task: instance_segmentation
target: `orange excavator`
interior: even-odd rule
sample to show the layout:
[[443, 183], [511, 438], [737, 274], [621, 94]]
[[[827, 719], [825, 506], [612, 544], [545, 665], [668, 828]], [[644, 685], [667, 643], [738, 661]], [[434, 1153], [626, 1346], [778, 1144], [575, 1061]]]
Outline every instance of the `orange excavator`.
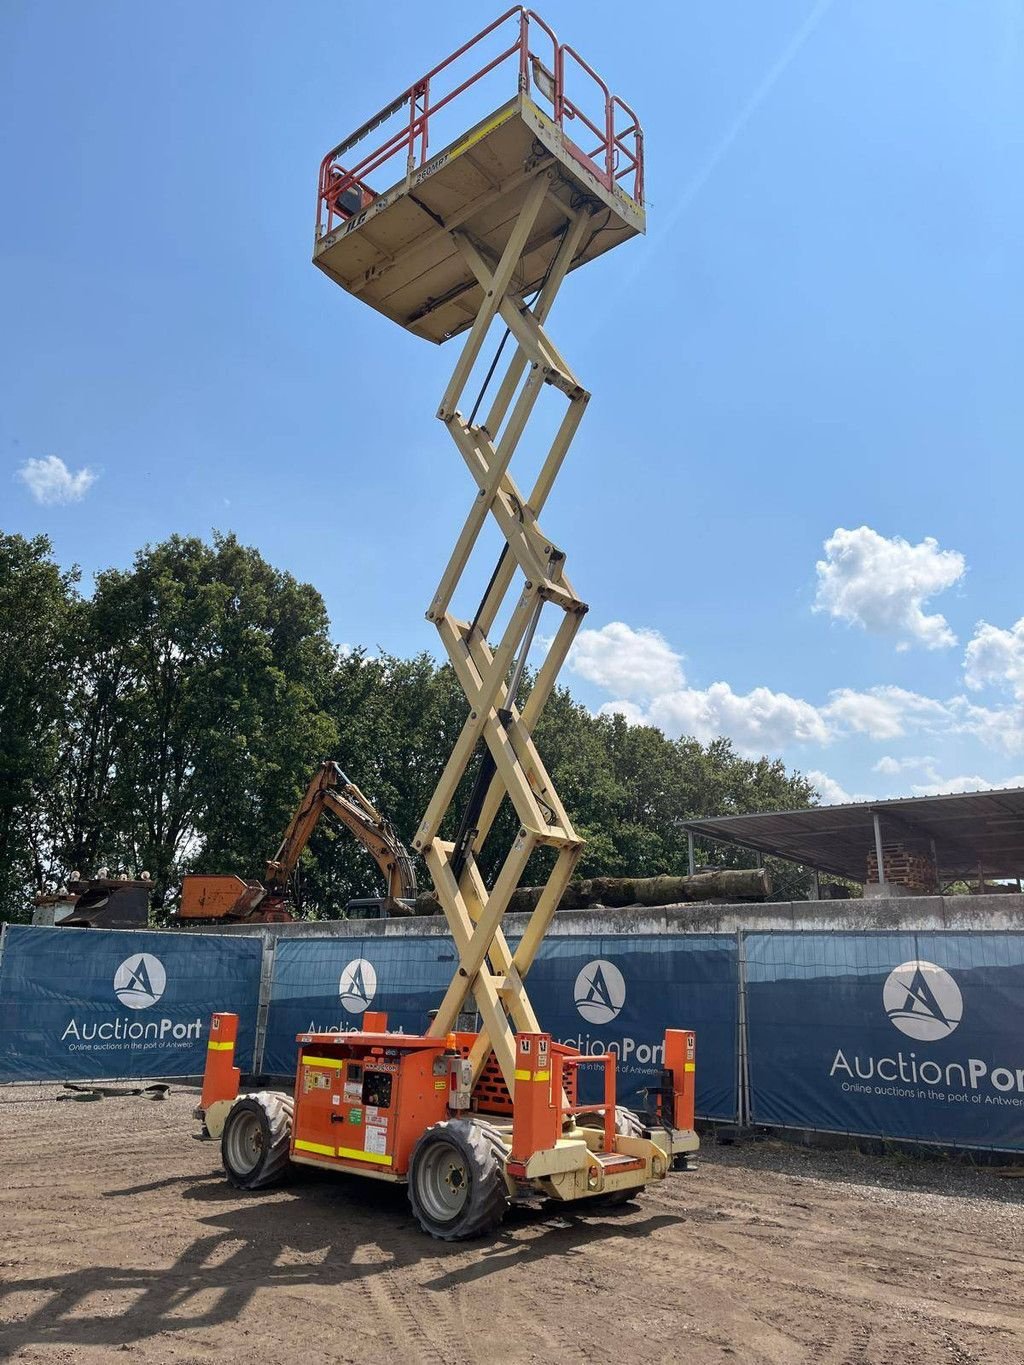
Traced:
[[387, 885], [383, 900], [349, 902], [349, 906], [365, 912], [375, 907], [382, 916], [413, 914], [417, 888], [414, 862], [391, 823], [333, 761], [325, 761], [313, 776], [273, 858], [267, 862], [264, 881], [246, 881], [234, 875], [194, 874], [183, 877], [181, 903], [175, 917], [183, 921], [270, 923], [292, 921], [289, 883], [301, 855], [322, 815], [328, 813], [355, 836], [378, 865]]

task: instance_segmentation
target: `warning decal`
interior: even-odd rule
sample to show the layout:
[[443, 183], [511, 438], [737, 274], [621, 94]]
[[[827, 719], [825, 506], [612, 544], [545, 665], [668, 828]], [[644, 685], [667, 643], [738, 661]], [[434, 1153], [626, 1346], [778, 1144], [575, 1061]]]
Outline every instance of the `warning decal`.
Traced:
[[387, 1131], [385, 1127], [368, 1124], [364, 1130], [364, 1151], [383, 1156], [386, 1152]]

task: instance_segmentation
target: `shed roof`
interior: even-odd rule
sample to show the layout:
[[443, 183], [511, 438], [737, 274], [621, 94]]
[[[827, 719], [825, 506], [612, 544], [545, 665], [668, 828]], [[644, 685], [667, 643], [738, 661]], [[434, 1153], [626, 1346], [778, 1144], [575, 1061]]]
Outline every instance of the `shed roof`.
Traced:
[[940, 876], [949, 879], [960, 876], [977, 877], [980, 866], [984, 876], [999, 878], [1024, 877], [1024, 787], [967, 793], [815, 807], [805, 810], [726, 816], [686, 822], [685, 828], [697, 835], [786, 859], [857, 882], [865, 881], [867, 856], [874, 848], [874, 815], [879, 816], [883, 842], [901, 841], [930, 854], [933, 840]]

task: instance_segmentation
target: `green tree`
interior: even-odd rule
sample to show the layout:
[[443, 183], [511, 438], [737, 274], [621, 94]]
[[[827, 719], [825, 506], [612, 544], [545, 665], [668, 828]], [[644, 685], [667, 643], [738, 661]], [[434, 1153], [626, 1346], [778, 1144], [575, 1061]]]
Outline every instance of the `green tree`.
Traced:
[[[348, 775], [391, 820], [411, 852], [414, 835], [467, 714], [466, 700], [449, 665], [439, 667], [426, 652], [407, 660], [388, 655], [370, 656], [358, 649], [340, 658], [335, 669], [330, 710], [339, 737], [334, 756]], [[302, 862], [302, 894], [305, 913], [329, 916], [340, 914], [348, 898], [378, 896], [384, 888], [376, 865], [348, 833], [322, 821]], [[467, 774], [443, 832], [450, 835], [472, 778]], [[422, 886], [430, 884], [423, 863], [417, 861], [417, 873]]]
[[64, 684], [69, 620], [76, 607], [77, 571], [64, 572], [53, 562], [51, 542], [43, 535], [32, 539], [0, 533], [0, 919], [28, 919], [32, 890], [41, 890], [50, 865], [51, 846], [40, 816], [41, 797], [54, 775], [65, 694]]
[[124, 871], [149, 870], [154, 880], [154, 907], [160, 909], [186, 869], [258, 873], [271, 852], [312, 769], [335, 745], [336, 731], [322, 704], [329, 694], [335, 660], [322, 599], [314, 589], [275, 569], [232, 536], [215, 536], [211, 546], [196, 538], [175, 537], [138, 553], [131, 569], [101, 572], [80, 624], [66, 713], [64, 781], [55, 791], [49, 819], [65, 861], [91, 873], [99, 862]]
[[[0, 538], [0, 914], [24, 917], [34, 888], [76, 870], [151, 871], [156, 909], [162, 911], [187, 869], [259, 877], [317, 764], [331, 756], [390, 818], [409, 847], [467, 715], [467, 704], [453, 671], [424, 652], [410, 659], [334, 649], [322, 598], [230, 535], [205, 541], [177, 536], [138, 553], [131, 568], [99, 573], [91, 599], [78, 596], [76, 572], [61, 573], [46, 539]], [[777, 760], [741, 758], [727, 740], [670, 739], [653, 726], [629, 726], [621, 716], [593, 716], [563, 688], [554, 689], [536, 730], [538, 749], [585, 845], [578, 875], [646, 876], [687, 870], [686, 821], [700, 816], [806, 806], [816, 799], [810, 784]], [[336, 917], [350, 897], [380, 894], [378, 869], [351, 835], [324, 822], [312, 837], [296, 883], [303, 914]], [[493, 883], [514, 837], [517, 817], [506, 799], [479, 858], [485, 880]], [[479, 753], [462, 780], [441, 829], [453, 838], [471, 792]], [[801, 895], [807, 880], [800, 870], [781, 863], [774, 869], [779, 896]], [[698, 861], [731, 867], [749, 861], [750, 855], [721, 846], [698, 848]], [[527, 870], [526, 881], [540, 881], [551, 863], [551, 850], [539, 850]]]

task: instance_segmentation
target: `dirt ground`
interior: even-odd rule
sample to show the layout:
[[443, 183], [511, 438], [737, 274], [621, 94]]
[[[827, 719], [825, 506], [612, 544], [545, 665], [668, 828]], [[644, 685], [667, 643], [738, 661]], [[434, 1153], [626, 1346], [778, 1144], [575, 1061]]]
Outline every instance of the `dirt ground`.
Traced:
[[1024, 1361], [1023, 1183], [942, 1163], [819, 1152], [769, 1142], [706, 1148], [698, 1172], [674, 1176], [634, 1206], [600, 1213], [515, 1210], [494, 1240], [450, 1246], [427, 1239], [409, 1220], [404, 1191], [366, 1180], [306, 1175], [280, 1190], [245, 1197], [222, 1178], [217, 1147], [190, 1140], [195, 1093], [178, 1088], [165, 1103], [123, 1097], [89, 1104], [54, 1102], [55, 1088], [0, 1088], [0, 1359], [52, 1362], [243, 1362], [471, 1365], [475, 1362], [750, 1362], [874, 1365]]

